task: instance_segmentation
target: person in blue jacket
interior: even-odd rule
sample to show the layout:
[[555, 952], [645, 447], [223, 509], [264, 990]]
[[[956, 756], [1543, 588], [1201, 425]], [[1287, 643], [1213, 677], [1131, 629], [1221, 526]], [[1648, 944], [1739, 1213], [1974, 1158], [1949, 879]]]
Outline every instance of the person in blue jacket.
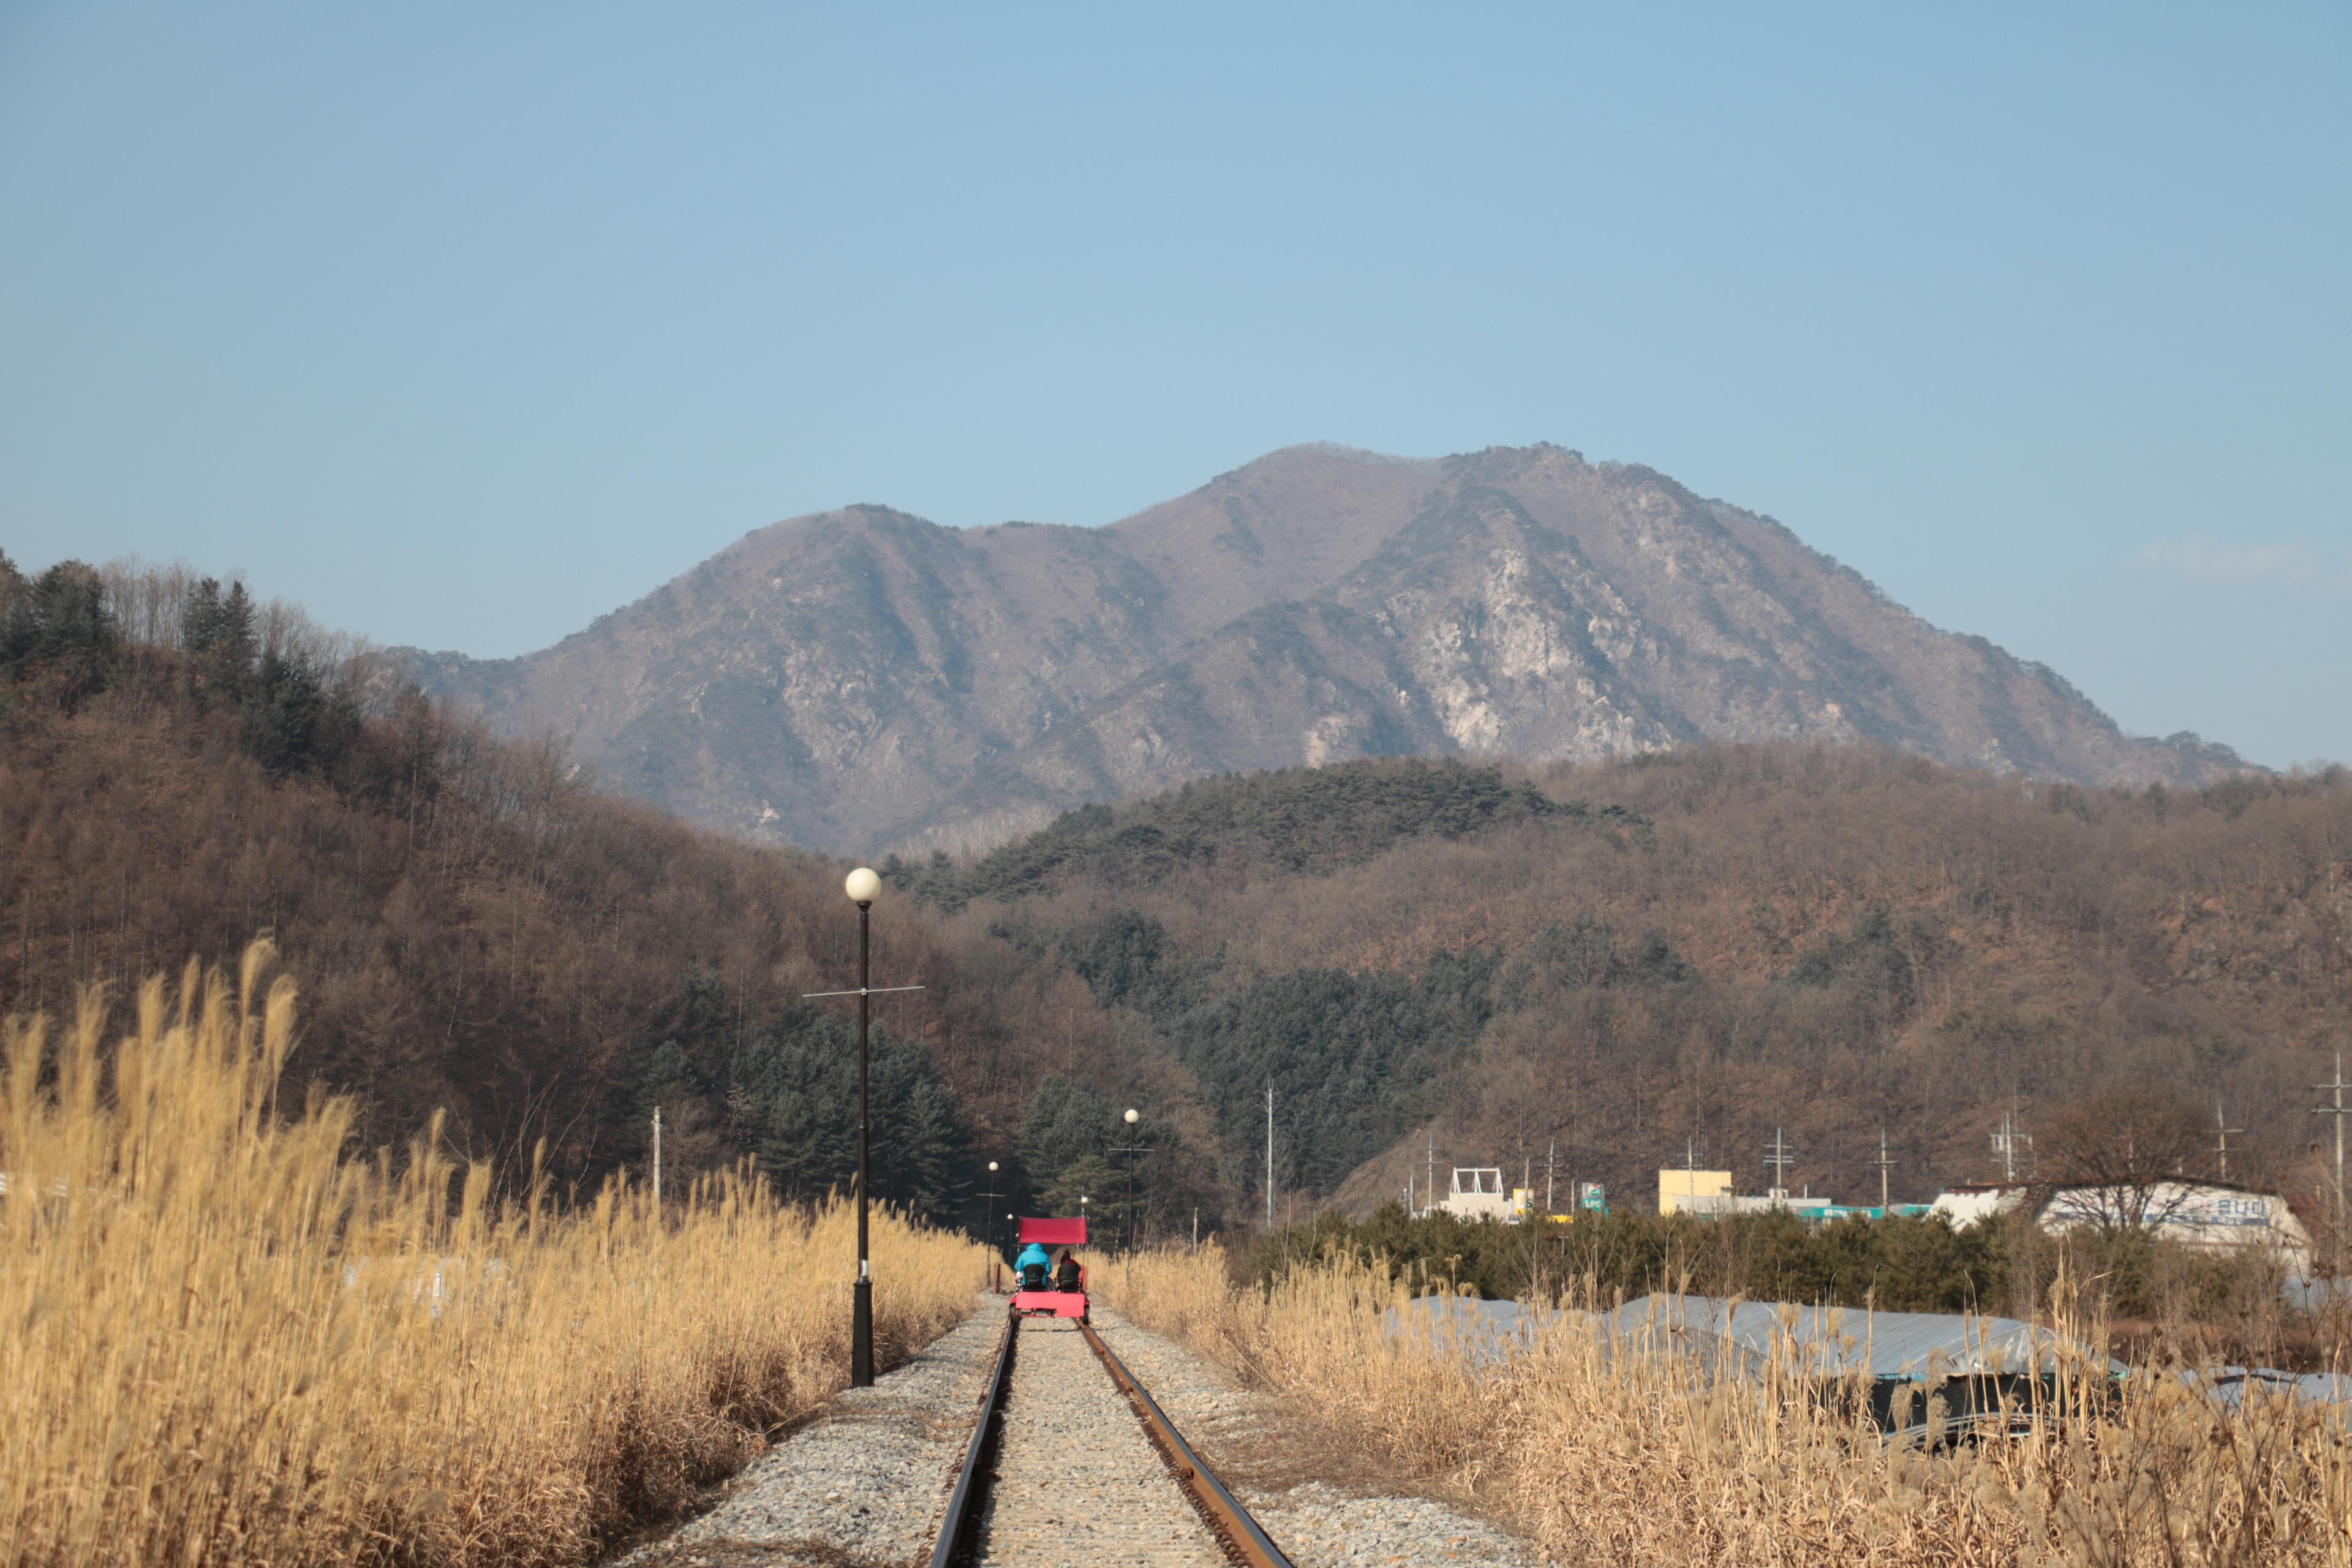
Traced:
[[1051, 1256], [1042, 1245], [1032, 1241], [1022, 1250], [1015, 1259], [1016, 1272], [1024, 1290], [1043, 1290], [1046, 1289], [1046, 1278], [1051, 1266]]

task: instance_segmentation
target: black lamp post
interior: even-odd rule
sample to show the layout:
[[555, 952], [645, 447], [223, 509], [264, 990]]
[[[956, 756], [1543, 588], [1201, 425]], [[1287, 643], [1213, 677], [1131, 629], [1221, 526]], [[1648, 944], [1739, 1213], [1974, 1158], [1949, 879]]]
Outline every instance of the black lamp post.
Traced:
[[858, 1062], [857, 1211], [857, 1272], [854, 1285], [850, 1382], [853, 1387], [871, 1386], [874, 1378], [868, 1226], [869, 1155], [870, 910], [880, 886], [877, 874], [862, 867], [849, 873], [845, 889], [859, 909], [857, 1058]]
[[874, 1379], [868, 1213], [869, 1204], [869, 1058], [870, 999], [873, 994], [925, 989], [921, 985], [876, 988], [870, 986], [870, 910], [881, 889], [880, 878], [871, 869], [861, 866], [848, 873], [844, 889], [859, 911], [858, 983], [856, 991], [807, 994], [804, 999], [845, 995], [857, 996], [858, 1128], [857, 1135], [856, 1207], [857, 1270], [853, 1288], [850, 1383], [853, 1387], [871, 1386]]

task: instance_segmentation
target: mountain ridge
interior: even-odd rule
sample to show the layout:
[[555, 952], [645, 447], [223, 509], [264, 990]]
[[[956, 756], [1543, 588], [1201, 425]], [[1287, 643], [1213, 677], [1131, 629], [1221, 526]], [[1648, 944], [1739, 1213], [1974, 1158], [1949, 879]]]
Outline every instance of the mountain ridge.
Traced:
[[2352, 953], [2352, 795], [2345, 770], [2233, 778], [2203, 791], [2102, 791], [1951, 768], [1871, 745], [1702, 744], [1627, 758], [1544, 765], [1396, 758], [1198, 780], [1171, 791], [1076, 811], [980, 857], [883, 858], [881, 878], [910, 904], [1066, 964], [1110, 1013], [1134, 1015], [1193, 1076], [1238, 1213], [1262, 1187], [1266, 1082], [1276, 1088], [1281, 1187], [1362, 1214], [1438, 1163], [1542, 1167], [1639, 1193], [1658, 1167], [1685, 1160], [1748, 1173], [1785, 1131], [1817, 1194], [1875, 1192], [1880, 1134], [1891, 1139], [1897, 1196], [1925, 1200], [1948, 1183], [1991, 1177], [1987, 1138], [2009, 1116], [2045, 1131], [2061, 1107], [2148, 1082], [2252, 1129], [2231, 1168], [2309, 1191], [2326, 1173], [2305, 1158], [2305, 1085], [2325, 1075]]
[[1390, 754], [1515, 754], [1534, 762], [1583, 760], [1712, 740], [1871, 740], [1948, 763], [2082, 784], [2202, 784], [2246, 767], [2226, 746], [2128, 736], [2062, 677], [1976, 637], [1935, 627], [1774, 520], [1699, 496], [1657, 471], [1544, 444], [1430, 458], [1393, 458], [1327, 445], [1286, 447], [1109, 525], [1004, 523], [957, 531], [874, 502], [786, 520], [744, 534], [702, 563], [544, 650], [503, 661], [394, 649], [409, 676], [513, 733], [554, 729], [612, 785], [708, 826], [830, 848], [979, 847], [1040, 826], [1064, 808], [1215, 773]]

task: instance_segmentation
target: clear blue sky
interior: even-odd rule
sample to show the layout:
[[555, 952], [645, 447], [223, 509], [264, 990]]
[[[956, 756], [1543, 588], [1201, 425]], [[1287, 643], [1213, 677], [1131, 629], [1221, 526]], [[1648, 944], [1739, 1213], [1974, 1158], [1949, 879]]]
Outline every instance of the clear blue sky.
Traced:
[[948, 523], [1110, 521], [1279, 446], [1315, 438], [1418, 455], [1551, 439], [1773, 514], [1928, 617], [2053, 664], [2136, 731], [2195, 729], [2272, 764], [2352, 752], [2352, 12], [2334, 5], [1420, 6], [899, 7], [0, 4], [0, 542], [25, 565], [136, 552], [226, 569], [377, 639], [503, 656], [546, 644], [770, 520], [854, 500], [885, 501]]

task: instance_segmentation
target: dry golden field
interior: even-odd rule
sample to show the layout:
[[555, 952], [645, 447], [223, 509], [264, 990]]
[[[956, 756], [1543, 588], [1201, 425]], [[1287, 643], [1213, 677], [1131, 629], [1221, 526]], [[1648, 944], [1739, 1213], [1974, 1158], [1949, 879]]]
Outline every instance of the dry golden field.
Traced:
[[[2026, 1436], [1927, 1453], [1884, 1447], [1871, 1433], [1802, 1396], [1780, 1372], [1759, 1384], [1704, 1382], [1680, 1356], [1602, 1355], [1588, 1321], [1571, 1308], [1521, 1356], [1483, 1367], [1428, 1337], [1387, 1335], [1382, 1315], [1410, 1294], [1378, 1268], [1339, 1257], [1291, 1273], [1266, 1292], [1233, 1288], [1221, 1253], [1153, 1252], [1099, 1267], [1093, 1277], [1107, 1301], [1139, 1323], [1215, 1356], [1254, 1385], [1301, 1396], [1321, 1420], [1444, 1492], [1472, 1494], [1559, 1561], [1678, 1568], [1693, 1565], [2082, 1565], [2085, 1567], [2352, 1563], [2352, 1439], [2336, 1417], [2279, 1399], [2256, 1403], [2242, 1417], [2225, 1415], [2174, 1377], [2142, 1370], [2097, 1418], [2037, 1423]], [[2074, 1400], [2105, 1381], [2103, 1366], [2069, 1375]]]
[[[256, 995], [270, 954], [257, 945], [235, 980], [189, 970], [176, 989], [151, 982], [119, 1038], [93, 1004], [67, 1030], [11, 1019], [0, 1052], [0, 1564], [65, 1568], [255, 1563], [573, 1564], [616, 1534], [674, 1510], [844, 1383], [855, 1217], [845, 1206], [792, 1208], [744, 1178], [705, 1183], [657, 1216], [640, 1188], [614, 1184], [577, 1210], [560, 1210], [541, 1188], [517, 1203], [495, 1201], [491, 1170], [454, 1166], [426, 1143], [398, 1156], [354, 1157], [348, 1102], [278, 1103], [280, 1074], [296, 1037], [294, 987], [283, 978]], [[886, 1361], [962, 1318], [982, 1274], [979, 1247], [881, 1215], [875, 1228], [877, 1334]]]

